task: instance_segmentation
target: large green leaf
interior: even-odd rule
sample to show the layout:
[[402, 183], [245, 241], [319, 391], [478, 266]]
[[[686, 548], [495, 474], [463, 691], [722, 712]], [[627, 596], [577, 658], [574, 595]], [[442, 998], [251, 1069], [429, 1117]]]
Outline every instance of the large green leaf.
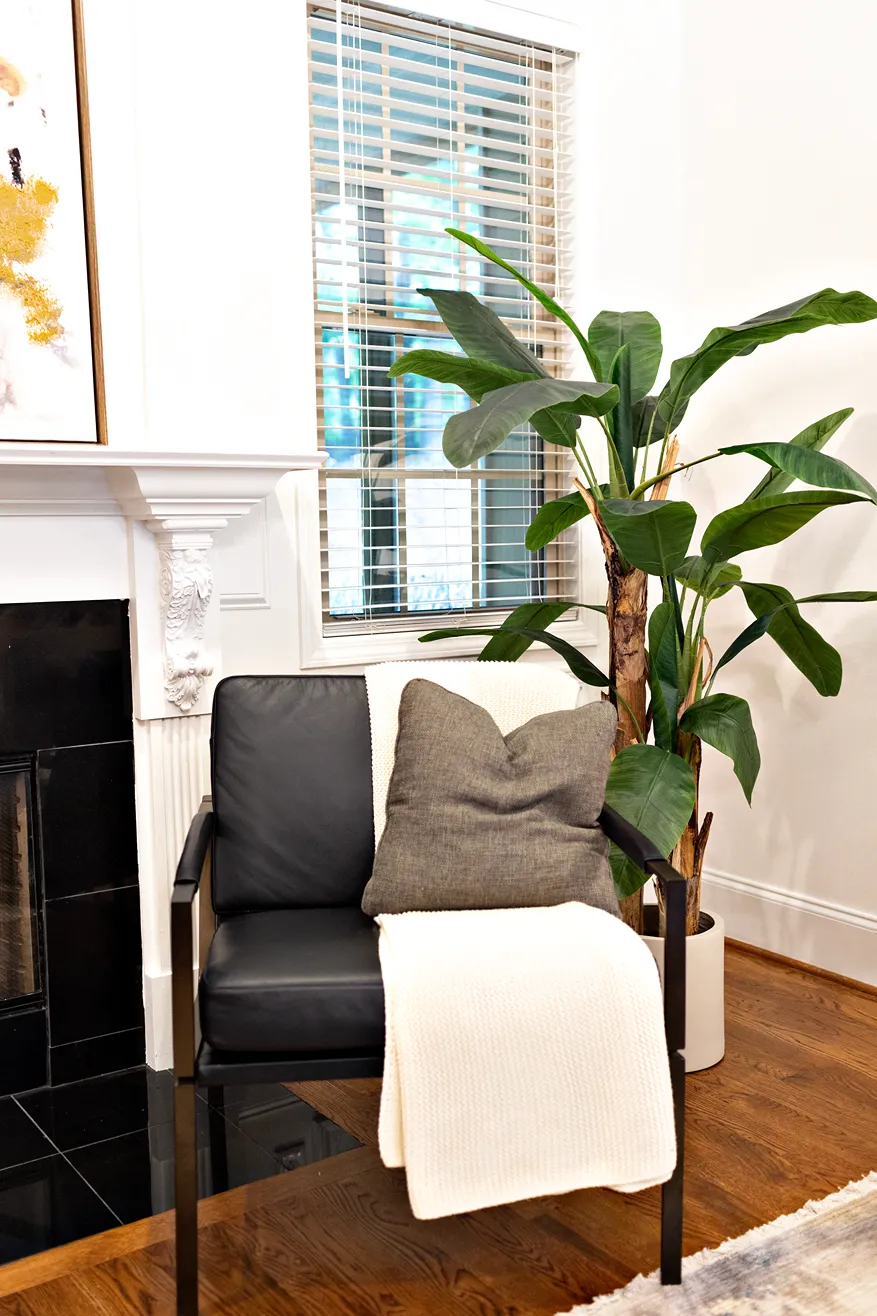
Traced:
[[865, 322], [877, 317], [877, 302], [859, 291], [840, 293], [830, 287], [737, 325], [713, 329], [696, 352], [673, 362], [668, 383], [662, 392], [658, 409], [662, 434], [671, 430], [678, 424], [691, 396], [729, 359], [750, 352], [760, 345], [779, 340], [790, 334], [802, 333], [824, 325]]
[[657, 419], [652, 423], [659, 399], [658, 395], [648, 395], [632, 406], [632, 429], [634, 446], [640, 448], [660, 440], [663, 436], [663, 430]]
[[578, 428], [580, 424], [580, 420], [578, 416], [561, 413], [554, 409], [542, 408], [531, 416], [530, 422], [536, 430], [540, 437], [549, 442], [570, 448], [575, 446]]
[[649, 617], [648, 629], [650, 686], [652, 702], [652, 717], [656, 745], [672, 751], [675, 741], [678, 704], [677, 641], [673, 605], [668, 601], [657, 605]]
[[[608, 776], [605, 800], [614, 809], [648, 837], [665, 856], [669, 856], [688, 822], [695, 805], [695, 786], [690, 766], [680, 757], [654, 745], [635, 744], [625, 748], [612, 759]], [[620, 899], [632, 895], [645, 884], [647, 876], [613, 844], [610, 850], [610, 860], [616, 892]]]
[[[418, 289], [422, 294], [431, 298], [446, 326], [469, 357], [513, 371], [525, 378], [548, 378], [547, 371], [534, 354], [516, 338], [499, 317], [470, 293], [431, 289]], [[539, 409], [529, 419], [543, 439], [567, 447], [575, 447], [578, 419], [572, 416], [560, 415]]]
[[560, 498], [545, 502], [536, 514], [527, 531], [525, 542], [527, 549], [532, 552], [537, 551], [555, 539], [565, 530], [590, 514], [588, 506], [580, 493], [575, 491]]
[[631, 312], [601, 311], [594, 319], [588, 329], [588, 339], [599, 360], [603, 379], [610, 378], [612, 365], [621, 347], [627, 346], [629, 350], [630, 372], [630, 405], [643, 399], [653, 385], [659, 369], [662, 354], [661, 327], [656, 318], [647, 311]]
[[536, 601], [521, 605], [513, 610], [478, 656], [478, 661], [516, 661], [534, 643], [531, 639], [516, 632], [514, 628], [525, 627], [537, 630], [547, 629], [566, 611], [579, 605], [569, 602]]
[[[853, 408], [846, 408], [829, 415], [807, 427], [790, 440], [791, 445], [805, 449], [819, 451], [853, 412]], [[784, 470], [773, 469], [767, 473], [748, 496], [749, 500], [773, 495], [784, 492], [788, 489], [795, 477]]]
[[791, 593], [782, 586], [741, 582], [740, 586], [750, 609], [758, 620], [770, 613], [766, 631], [791, 661], [822, 696], [837, 696], [841, 687], [842, 677], [842, 658], [838, 651], [823, 638], [801, 615]]
[[619, 399], [617, 405], [608, 416], [610, 484], [612, 498], [626, 497], [635, 482], [635, 451], [633, 441], [633, 426], [631, 396], [631, 353], [629, 344], [622, 344], [610, 366], [608, 377], [619, 390]]
[[700, 594], [704, 592], [705, 585], [709, 579], [709, 594], [711, 599], [723, 596], [742, 578], [741, 568], [735, 563], [725, 563], [715, 566], [708, 563], [700, 556], [687, 557], [676, 570], [675, 575], [677, 580], [688, 588]]
[[674, 573], [684, 559], [696, 521], [696, 514], [691, 504], [668, 501], [634, 501], [608, 498], [600, 506], [601, 515], [608, 532], [628, 561], [638, 568], [651, 574], [666, 576]]
[[586, 381], [574, 381], [543, 378], [510, 385], [488, 393], [481, 404], [451, 417], [444, 428], [443, 451], [453, 466], [461, 469], [494, 450], [519, 426], [529, 421], [540, 410], [552, 406], [581, 415], [597, 416], [605, 414], [617, 401], [617, 390], [611, 384]]
[[766, 462], [777, 470], [813, 487], [846, 490], [861, 494], [877, 505], [877, 490], [863, 477], [847, 464], [813, 449], [797, 446], [792, 443], [761, 442], [730, 445], [718, 448], [720, 452], [726, 454], [747, 453]]
[[470, 293], [435, 289], [421, 288], [419, 292], [432, 300], [441, 318], [451, 334], [467, 355], [503, 367], [547, 377], [547, 372], [535, 355], [522, 344], [495, 313]]
[[[842, 491], [808, 491], [781, 494], [745, 502], [716, 516], [706, 528], [701, 543], [702, 556], [711, 564], [726, 561], [740, 553], [783, 541], [828, 507], [865, 500], [854, 494]], [[522, 384], [513, 387], [525, 388], [531, 385]]]
[[[816, 602], [877, 602], [877, 591], [845, 591], [813, 595], [794, 600], [788, 591], [779, 586], [763, 584], [755, 585], [740, 582], [741, 587], [750, 591], [756, 607], [763, 608], [754, 621], [741, 632], [723, 653], [713, 669], [713, 677], [737, 655], [767, 633], [779, 613], [788, 609], [797, 611], [797, 604]], [[820, 648], [825, 642], [817, 636], [816, 654], [822, 654], [830, 677], [836, 672], [841, 675], [839, 654], [836, 661]], [[806, 623], [798, 616], [799, 628], [798, 640], [806, 645], [810, 632], [816, 633], [812, 627], [805, 631]], [[763, 595], [756, 595], [754, 591], [763, 591]]]
[[414, 350], [398, 358], [388, 371], [388, 376], [392, 378], [410, 373], [440, 382], [446, 382], [461, 387], [475, 402], [480, 402], [485, 393], [510, 384], [541, 377], [535, 369], [529, 373], [497, 365], [483, 359], [431, 350]]
[[480, 239], [461, 230], [451, 227], [444, 230], [508, 272], [538, 300], [543, 307], [562, 321], [573, 333], [583, 350], [596, 379], [600, 380], [605, 377], [600, 373], [598, 360], [590, 345], [570, 315], [548, 294], [527, 278], [524, 274], [502, 258]]
[[713, 669], [712, 678], [714, 680], [719, 671], [741, 652], [766, 634], [773, 613], [769, 612], [758, 618], [747, 626], [732, 642], [722, 654]]
[[[478, 656], [478, 661], [515, 661], [535, 642], [540, 642], [553, 649], [564, 658], [573, 674], [585, 684], [600, 687], [609, 686], [608, 678], [603, 673], [568, 642], [539, 627], [516, 624], [512, 618], [516, 615], [524, 616], [526, 609], [532, 609], [532, 619], [543, 626], [551, 624], [561, 612], [574, 607], [605, 613], [603, 606], [566, 603], [557, 605], [534, 603], [520, 606], [500, 627], [468, 627], [446, 628], [430, 632], [419, 637], [419, 642], [426, 643], [454, 637], [489, 636], [489, 642]], [[542, 607], [546, 611], [540, 616]]]
[[534, 641], [539, 641], [552, 649], [563, 658], [572, 674], [585, 684], [599, 688], [609, 686], [609, 678], [569, 642], [547, 631], [526, 627], [510, 626], [509, 629]]
[[705, 697], [692, 704], [683, 715], [679, 724], [681, 730], [694, 735], [732, 759], [735, 773], [750, 804], [761, 761], [748, 703], [743, 698], [723, 693]]

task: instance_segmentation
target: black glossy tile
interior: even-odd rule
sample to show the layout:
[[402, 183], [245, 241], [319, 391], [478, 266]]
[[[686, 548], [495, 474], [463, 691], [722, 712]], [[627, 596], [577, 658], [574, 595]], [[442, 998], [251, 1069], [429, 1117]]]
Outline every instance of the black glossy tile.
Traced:
[[0, 605], [0, 752], [21, 751], [130, 739], [132, 718], [128, 605], [125, 600]]
[[[119, 1217], [127, 1223], [170, 1209], [174, 1203], [173, 1162], [173, 1123], [168, 1123], [73, 1151], [69, 1159]], [[220, 1116], [210, 1112], [199, 1102], [199, 1112], [196, 1122], [199, 1195], [204, 1197], [281, 1173], [283, 1169], [275, 1159]]]
[[112, 744], [100, 744], [41, 751], [37, 758], [45, 893], [47, 900], [135, 884], [138, 876], [135, 813], [133, 744], [130, 740]]
[[167, 1123], [173, 1119], [173, 1079], [168, 1072], [158, 1073], [144, 1067], [143, 1069], [35, 1092], [20, 1098], [21, 1105], [61, 1152]]
[[145, 1031], [142, 1027], [49, 1048], [50, 1080], [53, 1086], [71, 1083], [141, 1067], [145, 1064]]
[[31, 1161], [56, 1154], [56, 1149], [10, 1096], [0, 1099], [0, 1171]]
[[135, 886], [113, 891], [100, 892], [48, 902], [45, 907], [47, 972], [50, 1022], [50, 1044], [54, 1046], [143, 1026], [139, 889]]
[[323, 1116], [280, 1084], [243, 1087], [229, 1087], [224, 1090], [225, 1100], [222, 1110], [227, 1119], [279, 1161], [285, 1169], [294, 1169], [357, 1147], [361, 1144], [350, 1134]]
[[0, 1016], [0, 1096], [41, 1087], [47, 1082], [47, 1024], [45, 1007], [41, 1006], [34, 1009]]
[[0, 1265], [8, 1262], [115, 1227], [120, 1222], [61, 1155], [56, 1155], [0, 1171]]

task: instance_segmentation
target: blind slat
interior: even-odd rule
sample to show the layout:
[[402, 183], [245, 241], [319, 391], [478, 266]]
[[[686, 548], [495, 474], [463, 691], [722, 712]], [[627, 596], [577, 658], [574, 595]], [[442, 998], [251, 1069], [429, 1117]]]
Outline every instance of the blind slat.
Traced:
[[[369, 210], [388, 210], [427, 216], [438, 222], [444, 217], [434, 209], [416, 205], [406, 200], [360, 197], [358, 183], [350, 183], [345, 196], [349, 204], [363, 205]], [[532, 235], [532, 241], [538, 243], [543, 235], [548, 236], [555, 234], [557, 230], [554, 224], [541, 225], [527, 220], [511, 219], [506, 215], [494, 215], [480, 221], [496, 227], [514, 227], [522, 232]], [[338, 204], [337, 173], [331, 180], [337, 189], [333, 193], [317, 191], [311, 193], [312, 204], [325, 202]], [[387, 185], [395, 193], [401, 190], [407, 195], [417, 196], [412, 185], [400, 184], [401, 180], [392, 179]], [[507, 208], [512, 215], [521, 213], [520, 207], [491, 200], [490, 209]], [[369, 220], [364, 223], [364, 227], [391, 225], [392, 220]], [[451, 203], [458, 206], [459, 198], [455, 189], [454, 197], [445, 196], [450, 219]], [[455, 218], [464, 220], [476, 217], [457, 213]], [[544, 206], [542, 210], [551, 216], [555, 212]], [[323, 217], [321, 213], [317, 218], [322, 223]], [[530, 245], [525, 241], [520, 245]], [[473, 252], [473, 260], [478, 257]]]

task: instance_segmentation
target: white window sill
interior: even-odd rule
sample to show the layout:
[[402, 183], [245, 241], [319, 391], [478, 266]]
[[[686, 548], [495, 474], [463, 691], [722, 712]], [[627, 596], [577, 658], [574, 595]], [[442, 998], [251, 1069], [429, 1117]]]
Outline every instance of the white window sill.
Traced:
[[[385, 633], [324, 637], [300, 656], [302, 670], [347, 667], [360, 668], [377, 662], [473, 657], [479, 654], [487, 642], [488, 637], [476, 635], [469, 638], [455, 637], [425, 645], [420, 642], [416, 632]], [[594, 647], [599, 643], [594, 628], [579, 620], [556, 623], [548, 629], [579, 649]], [[550, 653], [548, 646], [537, 642], [532, 647], [532, 653]], [[423, 634], [429, 629], [428, 617], [424, 617]]]

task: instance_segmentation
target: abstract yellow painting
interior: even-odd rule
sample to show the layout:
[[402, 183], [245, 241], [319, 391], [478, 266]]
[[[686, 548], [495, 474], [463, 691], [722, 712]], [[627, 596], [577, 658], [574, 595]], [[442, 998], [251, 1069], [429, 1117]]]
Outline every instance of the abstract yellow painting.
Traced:
[[0, 0], [0, 440], [91, 442], [101, 440], [98, 357], [96, 262], [91, 224], [90, 169], [83, 128], [87, 125], [81, 0]]

